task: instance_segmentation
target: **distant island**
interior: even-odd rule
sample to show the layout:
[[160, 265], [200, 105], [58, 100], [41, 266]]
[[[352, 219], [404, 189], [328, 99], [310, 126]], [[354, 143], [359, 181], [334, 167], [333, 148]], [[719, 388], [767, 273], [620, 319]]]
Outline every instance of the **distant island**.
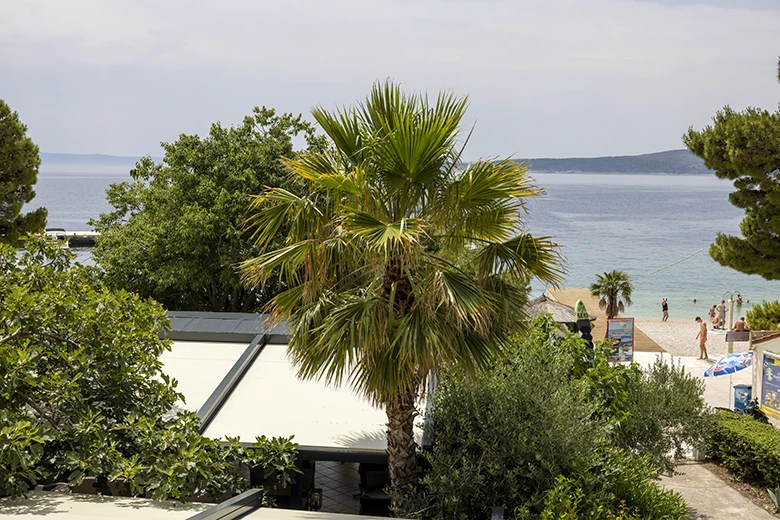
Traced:
[[[541, 173], [551, 172], [647, 174], [712, 174], [713, 172], [705, 167], [703, 161], [685, 149], [681, 149], [631, 156], [619, 156], [575, 158], [540, 158], [518, 159], [518, 162], [524, 162], [530, 171]], [[134, 156], [117, 156], [96, 154], [41, 153], [42, 162], [40, 171], [46, 173], [105, 173], [109, 174], [128, 173], [140, 157]], [[161, 157], [152, 157], [156, 161], [160, 161]]]
[[[40, 172], [45, 173], [100, 173], [113, 174], [128, 173], [142, 156], [119, 156], [100, 154], [79, 154], [57, 153], [40, 153], [41, 161]], [[162, 157], [152, 157], [156, 161], [160, 161]]]
[[686, 149], [673, 150], [632, 156], [617, 156], [582, 158], [540, 158], [518, 159], [518, 163], [523, 161], [530, 171], [542, 173], [548, 172], [603, 173], [646, 174], [710, 174], [714, 172], [706, 168], [702, 159], [698, 158]]

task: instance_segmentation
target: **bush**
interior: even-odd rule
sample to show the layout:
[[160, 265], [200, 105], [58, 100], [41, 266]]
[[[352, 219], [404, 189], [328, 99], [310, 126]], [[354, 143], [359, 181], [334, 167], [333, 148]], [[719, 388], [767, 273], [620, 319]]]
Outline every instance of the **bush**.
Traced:
[[750, 416], [723, 411], [714, 415], [712, 419], [712, 428], [706, 442], [707, 454], [719, 462], [737, 477], [764, 486], [774, 488], [780, 485], [780, 431], [771, 426], [757, 421]]
[[672, 469], [686, 446], [702, 447], [706, 429], [707, 407], [703, 397], [703, 383], [687, 373], [681, 365], [675, 365], [659, 360], [642, 372], [637, 364], [610, 364], [608, 360], [609, 348], [605, 345], [600, 345], [593, 349], [581, 349], [573, 351], [573, 377], [587, 386], [589, 398], [595, 408], [595, 418], [606, 422], [613, 445], [649, 457], [653, 464], [664, 471]]
[[[422, 479], [420, 488], [405, 500], [400, 516], [439, 519], [468, 519], [489, 518], [492, 506], [503, 505], [509, 518], [683, 518], [685, 507], [679, 496], [656, 488], [654, 482], [664, 446], [675, 444], [667, 425], [681, 423], [677, 418], [690, 403], [689, 414], [703, 413], [699, 400], [687, 398], [676, 404], [667, 393], [680, 386], [679, 370], [658, 368], [654, 374], [644, 375], [636, 367], [608, 366], [605, 351], [589, 349], [577, 335], [565, 335], [551, 319], [543, 318], [534, 323], [512, 357], [475, 381], [465, 378], [454, 366], [441, 371], [433, 400], [432, 450], [423, 454], [430, 468]], [[652, 432], [657, 432], [668, 441], [647, 440]], [[639, 403], [642, 392], [647, 392], [650, 403]], [[640, 455], [645, 450], [652, 452], [652, 457]], [[699, 387], [689, 388], [695, 396]], [[683, 426], [693, 438], [694, 431]]]
[[746, 316], [747, 321], [753, 330], [776, 330], [780, 329], [780, 301], [764, 301], [755, 305], [747, 311]]
[[179, 397], [175, 381], [163, 374], [159, 355], [170, 348], [170, 342], [159, 334], [170, 326], [161, 305], [120, 290], [112, 291], [101, 286], [91, 270], [72, 264], [74, 254], [41, 240], [29, 240], [24, 254], [0, 243], [0, 493], [18, 496], [37, 484], [66, 481], [78, 486], [87, 477], [95, 477], [97, 490], [107, 492], [109, 482], [122, 478], [128, 493], [149, 494], [158, 499], [218, 498], [224, 494], [243, 491], [247, 485], [236, 462], [278, 469], [277, 477], [286, 481], [295, 475], [296, 446], [286, 439], [259, 439], [254, 448], [244, 450], [234, 441], [228, 446], [199, 435], [200, 421], [191, 413], [169, 413]]
[[633, 455], [622, 450], [611, 448], [603, 451], [601, 466], [588, 474], [569, 477], [559, 477], [554, 488], [548, 493], [541, 516], [543, 520], [563, 519], [570, 520], [590, 518], [630, 520], [639, 519], [663, 519], [686, 518], [686, 504], [678, 493], [663, 490], [654, 484], [657, 473], [649, 458]]

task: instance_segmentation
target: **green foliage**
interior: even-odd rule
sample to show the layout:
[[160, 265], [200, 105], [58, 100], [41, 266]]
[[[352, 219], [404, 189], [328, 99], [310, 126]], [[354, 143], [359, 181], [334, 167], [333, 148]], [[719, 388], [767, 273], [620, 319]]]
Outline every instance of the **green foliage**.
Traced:
[[625, 311], [625, 307], [632, 304], [631, 298], [634, 287], [627, 273], [616, 270], [597, 275], [597, 281], [590, 286], [590, 290], [593, 295], [599, 298], [599, 308], [605, 309], [608, 318], [613, 318]]
[[752, 330], [776, 330], [780, 329], [780, 301], [775, 300], [771, 302], [766, 301], [753, 305], [746, 313], [746, 318]]
[[574, 374], [589, 386], [591, 400], [597, 404], [596, 416], [607, 422], [614, 445], [645, 456], [658, 468], [665, 470], [672, 469], [675, 463], [674, 459], [682, 457], [685, 447], [700, 446], [707, 431], [708, 412], [703, 396], [704, 387], [700, 380], [687, 373], [681, 365], [675, 365], [658, 359], [643, 371], [636, 364], [611, 366], [608, 361], [609, 348], [602, 346], [591, 355], [588, 351], [584, 357], [585, 369], [577, 368]]
[[[658, 472], [649, 460], [617, 449], [604, 449], [601, 464], [587, 475], [580, 475], [570, 478], [559, 476], [553, 489], [547, 494], [543, 510], [539, 516], [543, 520], [555, 520], [564, 519], [571, 520], [595, 518], [620, 520], [681, 519], [686, 518], [687, 511], [686, 504], [678, 493], [663, 490], [654, 483]], [[524, 518], [534, 518], [528, 512]]]
[[767, 489], [767, 492], [771, 499], [775, 508], [775, 512], [780, 512], [780, 485], [774, 489]]
[[152, 297], [169, 309], [244, 312], [258, 309], [280, 290], [275, 277], [270, 277], [266, 285], [248, 290], [241, 286], [236, 264], [259, 254], [246, 227], [252, 195], [268, 187], [283, 187], [294, 192], [301, 190], [301, 184], [289, 180], [280, 159], [294, 157], [293, 137], [302, 133], [315, 149], [321, 145], [307, 122], [290, 114], [276, 115], [273, 109], [255, 108], [254, 113], [246, 117], [240, 126], [226, 128], [215, 122], [206, 138], [182, 134], [176, 142], [162, 144], [165, 154], [163, 161], [156, 164], [148, 157], [141, 160], [131, 172], [133, 180], [112, 185], [106, 193], [113, 210], [92, 223], [101, 236], [93, 251], [94, 259], [105, 272], [105, 281], [110, 287], [125, 289], [146, 297]]
[[159, 335], [170, 326], [161, 305], [123, 291], [112, 291], [102, 287], [91, 269], [70, 265], [74, 255], [40, 238], [27, 242], [24, 254], [17, 259], [16, 249], [0, 246], [0, 468], [0, 488], [16, 496], [38, 483], [65, 480], [77, 485], [87, 477], [96, 477], [99, 490], [109, 492], [108, 482], [124, 481], [122, 492], [133, 494], [149, 493], [156, 499], [171, 498], [186, 500], [196, 497], [216, 498], [246, 488], [237, 461], [262, 465], [277, 471], [278, 478], [287, 483], [297, 470], [294, 466], [295, 445], [284, 439], [260, 439], [252, 449], [242, 450], [235, 441], [226, 447], [199, 434], [200, 421], [191, 413], [170, 413], [180, 394], [175, 391], [176, 382], [161, 372], [160, 354], [169, 349], [169, 342]]
[[47, 212], [45, 208], [40, 208], [26, 214], [21, 214], [22, 206], [36, 196], [32, 186], [36, 183], [40, 163], [39, 150], [32, 140], [26, 136], [27, 128], [20, 120], [17, 112], [12, 112], [8, 105], [0, 98], [0, 243], [15, 245], [19, 244], [19, 239], [27, 234], [43, 232], [46, 222]]
[[719, 411], [713, 418], [711, 431], [706, 440], [706, 448], [708, 456], [720, 461], [730, 472], [742, 479], [773, 488], [780, 486], [780, 431], [771, 426], [760, 422], [747, 415]]
[[704, 160], [707, 167], [715, 171], [719, 178], [732, 180], [736, 189], [729, 197], [731, 204], [745, 211], [745, 216], [740, 226], [742, 237], [718, 234], [709, 251], [710, 256], [720, 264], [747, 274], [757, 274], [769, 280], [780, 280], [780, 176], [780, 110], [773, 112], [751, 107], [742, 112], [737, 112], [726, 106], [714, 116], [712, 125], [698, 132], [691, 128], [682, 138], [689, 150]]
[[[423, 454], [430, 466], [418, 490], [404, 497], [402, 516], [441, 519], [488, 518], [492, 505], [503, 505], [511, 518], [684, 518], [685, 506], [678, 495], [661, 490], [653, 484], [660, 466], [672, 466], [669, 452], [685, 443], [698, 443], [705, 412], [701, 387], [679, 368], [656, 365], [646, 374], [634, 366], [609, 366], [606, 348], [592, 350], [576, 335], [566, 335], [549, 316], [537, 319], [516, 346], [511, 357], [472, 381], [455, 367], [440, 371], [433, 399], [430, 431], [433, 448]], [[686, 394], [675, 402], [674, 392]]]
[[[525, 198], [540, 193], [531, 185], [525, 169], [512, 161], [479, 161], [462, 169], [457, 139], [467, 100], [444, 92], [433, 100], [423, 95], [407, 94], [390, 82], [376, 85], [364, 103], [332, 114], [316, 108], [313, 115], [333, 144], [332, 150], [285, 161], [293, 173], [309, 185], [303, 197], [282, 189], [266, 189], [253, 204], [258, 244], [265, 249], [263, 254], [243, 264], [245, 280], [254, 287], [278, 273], [290, 289], [273, 298], [270, 308], [275, 317], [289, 317], [291, 354], [303, 378], [322, 377], [336, 384], [348, 380], [357, 390], [388, 409], [388, 453], [392, 485], [397, 488], [410, 484], [415, 477], [414, 402], [431, 371], [453, 362], [472, 373], [499, 358], [522, 323], [525, 283], [531, 275], [556, 284], [561, 276], [557, 246], [546, 237], [536, 238], [521, 229]], [[470, 267], [460, 268], [460, 260], [471, 247]], [[289, 226], [281, 249], [274, 241]]]

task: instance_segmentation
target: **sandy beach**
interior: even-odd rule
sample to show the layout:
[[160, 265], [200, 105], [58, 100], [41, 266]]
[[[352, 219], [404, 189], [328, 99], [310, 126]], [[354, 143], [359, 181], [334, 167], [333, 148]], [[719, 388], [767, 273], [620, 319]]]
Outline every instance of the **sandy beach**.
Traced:
[[[698, 324], [693, 321], [689, 322], [650, 320], [636, 320], [635, 325], [666, 351], [676, 356], [686, 356], [699, 357], [699, 345], [696, 337], [698, 330]], [[713, 331], [709, 325], [707, 345], [707, 350], [711, 360], [716, 360], [726, 353], [727, 347], [724, 333], [720, 331]], [[734, 342], [734, 352], [740, 352], [747, 349], [747, 342]]]

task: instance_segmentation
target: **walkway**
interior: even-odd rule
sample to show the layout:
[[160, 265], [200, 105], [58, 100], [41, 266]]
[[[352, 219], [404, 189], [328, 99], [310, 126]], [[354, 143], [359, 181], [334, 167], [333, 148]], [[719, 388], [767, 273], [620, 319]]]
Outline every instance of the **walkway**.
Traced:
[[676, 470], [681, 474], [670, 477], [662, 477], [660, 483], [663, 487], [680, 493], [688, 505], [690, 513], [688, 517], [693, 520], [776, 520], [776, 517], [770, 514], [746, 498], [699, 463], [691, 462], [680, 465]]
[[[593, 340], [600, 340], [606, 338], [606, 325], [607, 319], [606, 314], [598, 305], [598, 299], [592, 295], [589, 289], [583, 288], [560, 288], [556, 289], [548, 288], [546, 291], [551, 298], [561, 303], [574, 307], [577, 300], [582, 300], [591, 316], [598, 317], [594, 324], [592, 334]], [[658, 344], [651, 339], [643, 332], [635, 326], [634, 341], [635, 341], [634, 352], [666, 352]]]

